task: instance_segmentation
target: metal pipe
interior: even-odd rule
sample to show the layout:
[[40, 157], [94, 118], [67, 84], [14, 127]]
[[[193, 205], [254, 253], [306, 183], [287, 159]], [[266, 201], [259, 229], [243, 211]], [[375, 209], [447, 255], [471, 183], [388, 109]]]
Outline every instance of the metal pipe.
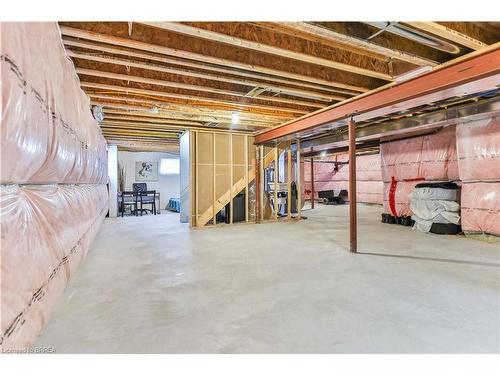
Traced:
[[264, 186], [266, 179], [265, 180], [264, 170], [265, 166], [264, 163], [265, 159], [265, 155], [264, 154], [265, 150], [264, 146], [259, 146], [260, 148], [260, 166], [259, 170], [260, 174], [260, 186], [259, 188], [261, 193], [259, 199], [260, 197], [260, 216], [259, 220], [262, 221], [264, 220], [264, 214], [265, 210], [264, 205], [264, 197], [265, 191]]
[[498, 63], [500, 56], [500, 46], [495, 44], [476, 53], [472, 53], [464, 57], [443, 65], [423, 75], [398, 84], [390, 84], [359, 96], [350, 100], [331, 106], [257, 134], [255, 138], [255, 144], [264, 144], [284, 137], [304, 137], [306, 132], [310, 132], [324, 126], [330, 129], [354, 112], [358, 121], [367, 121], [374, 118], [388, 115], [431, 103], [445, 100], [451, 97], [469, 95], [494, 89], [498, 83]]
[[352, 119], [348, 122], [349, 138], [349, 209], [350, 231], [350, 252], [355, 253], [357, 252], [357, 218], [356, 195], [356, 132], [356, 122]]
[[311, 209], [314, 209], [315, 200], [314, 195], [315, 195], [314, 182], [314, 161], [312, 157], [311, 157], [310, 161], [311, 187]]
[[291, 142], [288, 142], [287, 147], [287, 218], [291, 220], [291, 214], [292, 196], [291, 191], [292, 171], [292, 167], [291, 169], [292, 161]]
[[[359, 123], [356, 132], [356, 137], [358, 142], [380, 141], [382, 138], [391, 137], [391, 139], [396, 139], [405, 138], [413, 134], [420, 134], [425, 131], [433, 131], [439, 129], [440, 127], [455, 123], [459, 119], [468, 121], [497, 116], [500, 114], [500, 95], [493, 98], [442, 109], [429, 113], [420, 114], [394, 120], [389, 120], [379, 124], [375, 123], [371, 124]], [[337, 149], [348, 147], [348, 131], [333, 135], [327, 135], [303, 141], [303, 149], [314, 148], [314, 152], [309, 150], [304, 156], [314, 156], [323, 153], [333, 152]], [[322, 162], [329, 162], [336, 163], [331, 161], [322, 161], [316, 160], [315, 163]]]
[[296, 143], [296, 147], [297, 157], [296, 155], [297, 172], [296, 176], [297, 176], [296, 180], [297, 194], [297, 215], [298, 219], [301, 219], [302, 197], [301, 191], [302, 191], [300, 164], [301, 154], [301, 143], [300, 139], [297, 139]]
[[274, 185], [273, 199], [274, 209], [274, 220], [278, 219], [278, 188], [278, 180], [279, 176], [278, 171], [279, 160], [278, 143], [274, 148], [274, 175], [273, 173]]
[[367, 24], [380, 29], [380, 30], [369, 38], [367, 39], [371, 39], [380, 33], [384, 31], [397, 35], [427, 46], [436, 49], [452, 54], [457, 54], [461, 51], [459, 47], [442, 39], [425, 33], [407, 26], [394, 22], [364, 22]]
[[260, 217], [261, 219], [261, 194], [264, 194], [261, 190], [261, 182], [260, 184], [261, 176], [261, 150], [263, 146], [256, 146], [256, 156], [255, 179], [255, 221], [257, 224], [261, 222]]

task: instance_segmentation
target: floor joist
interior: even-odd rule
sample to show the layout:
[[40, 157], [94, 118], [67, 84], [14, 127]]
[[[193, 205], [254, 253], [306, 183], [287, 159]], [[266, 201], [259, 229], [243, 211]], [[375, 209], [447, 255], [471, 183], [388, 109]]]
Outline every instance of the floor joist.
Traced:
[[275, 85], [264, 82], [244, 79], [229, 78], [225, 76], [202, 73], [181, 69], [163, 66], [155, 65], [148, 63], [120, 59], [108, 56], [104, 57], [95, 55], [68, 51], [69, 56], [75, 58], [83, 59], [96, 62], [119, 65], [129, 67], [133, 67], [166, 73], [205, 79], [220, 82], [232, 83], [240, 85], [253, 86], [265, 89], [266, 92], [280, 93], [312, 99], [331, 101], [335, 100], [340, 101], [347, 99], [347, 97], [314, 91], [295, 88], [291, 87]]
[[66, 26], [59, 26], [63, 35], [75, 37], [113, 45], [125, 47], [187, 59], [236, 68], [281, 77], [323, 85], [332, 86], [348, 90], [363, 92], [369, 91], [369, 88], [332, 81], [288, 72], [281, 70], [248, 64], [236, 61], [203, 55], [196, 53], [174, 49], [162, 46], [138, 41], [131, 39], [117, 37], [74, 28]]
[[393, 81], [390, 75], [379, 72], [329, 60], [322, 58], [280, 48], [264, 44], [242, 39], [229, 35], [197, 28], [179, 23], [169, 22], [140, 22], [146, 25], [162, 29], [197, 37], [215, 41], [253, 50], [310, 63], [365, 76], [388, 81]]
[[[280, 112], [287, 112], [303, 114], [308, 113], [308, 112], [302, 110], [285, 107], [264, 105], [245, 102], [245, 103], [234, 102], [206, 97], [190, 95], [185, 95], [173, 93], [129, 87], [97, 83], [93, 82], [81, 81], [81, 86], [84, 88], [99, 89], [110, 91], [115, 91], [120, 93], [133, 94], [139, 94], [166, 98], [181, 99], [189, 101], [194, 101], [218, 104], [232, 106], [236, 109], [241, 108], [253, 108], [262, 109]], [[317, 105], [315, 104], [311, 107], [324, 108], [326, 105]], [[251, 98], [244, 98], [247, 100]]]

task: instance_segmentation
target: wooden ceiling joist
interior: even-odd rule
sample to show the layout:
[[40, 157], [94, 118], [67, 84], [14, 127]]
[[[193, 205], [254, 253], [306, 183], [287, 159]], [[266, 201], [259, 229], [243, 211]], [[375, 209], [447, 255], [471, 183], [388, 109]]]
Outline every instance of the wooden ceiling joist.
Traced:
[[404, 22], [414, 28], [418, 29], [430, 34], [446, 39], [464, 46], [473, 50], [479, 50], [488, 46], [484, 43], [478, 40], [442, 25], [435, 22]]
[[387, 48], [365, 40], [343, 34], [327, 28], [306, 22], [279, 22], [278, 24], [292, 30], [296, 30], [300, 32], [309, 34], [318, 37], [320, 41], [323, 40], [330, 40], [336, 43], [354, 47], [362, 51], [374, 53], [387, 58], [400, 60], [403, 61], [420, 66], [436, 66], [438, 63], [434, 61], [423, 58], [419, 56], [400, 51], [396, 49]]
[[242, 79], [229, 78], [225, 76], [194, 72], [187, 70], [155, 65], [148, 63], [119, 59], [108, 56], [104, 57], [91, 54], [77, 53], [69, 50], [67, 54], [71, 57], [109, 64], [114, 64], [128, 67], [132, 67], [172, 74], [182, 75], [216, 81], [217, 82], [223, 82], [232, 83], [240, 85], [253, 86], [265, 89], [265, 91], [290, 95], [319, 100], [334, 101], [332, 100], [341, 101], [347, 99], [346, 97], [324, 93], [316, 91], [306, 90], [283, 86], [269, 84], [261, 81], [257, 81]]
[[[197, 115], [216, 116], [230, 119], [234, 111], [209, 109], [201, 107], [197, 107], [167, 103], [159, 101], [155, 101], [150, 99], [145, 99], [125, 97], [120, 97], [105, 95], [93, 94], [89, 94], [89, 96], [93, 102], [98, 102], [99, 99], [122, 102], [131, 103], [147, 104], [148, 108], [157, 107], [163, 112], [174, 113], [183, 113]], [[244, 120], [250, 120], [257, 118], [273, 121], [282, 121], [295, 118], [289, 114], [257, 114], [241, 111], [239, 111], [240, 118]]]
[[90, 40], [103, 43], [161, 54], [218, 65], [276, 76], [301, 81], [345, 89], [360, 92], [368, 92], [369, 88], [337, 82], [289, 72], [281, 70], [259, 66], [221, 58], [213, 57], [191, 52], [171, 48], [124, 38], [87, 31], [66, 26], [60, 26], [60, 30], [63, 35]]
[[157, 143], [152, 143], [152, 144], [136, 142], [130, 142], [115, 140], [110, 140], [110, 142], [117, 145], [119, 151], [138, 152], [166, 152], [178, 154], [179, 150], [179, 145], [164, 145]]
[[492, 90], [498, 82], [500, 54], [500, 42], [480, 51], [474, 52], [441, 65], [430, 72], [397, 84], [389, 84], [349, 101], [310, 114], [257, 134], [255, 140], [256, 144], [262, 144], [310, 130], [328, 124], [351, 118], [356, 121], [360, 116], [365, 121], [375, 118], [430, 104], [429, 100], [445, 100], [460, 93], [468, 95]]
[[[102, 105], [105, 118], [101, 123], [102, 131], [107, 140], [129, 150], [178, 150], [179, 136], [185, 130], [256, 134], [257, 143], [264, 143], [294, 129], [304, 129], [306, 135], [311, 121], [336, 118], [339, 108], [347, 108], [358, 116], [363, 110], [360, 105], [374, 106], [368, 99], [377, 93], [387, 91], [389, 97], [402, 86], [393, 78], [414, 70], [420, 66], [445, 69], [452, 55], [401, 35], [384, 32], [370, 39], [382, 23], [356, 22], [142, 22], [131, 28], [132, 22], [61, 22], [60, 28], [64, 45], [75, 64], [81, 85], [93, 105]], [[418, 32], [456, 47], [456, 54], [468, 60], [472, 54], [465, 56], [471, 49], [477, 54], [484, 54], [498, 38], [495, 26], [484, 23], [436, 22], [403, 22], [399, 25], [410, 32]], [[234, 120], [234, 113], [239, 113], [239, 121]], [[326, 125], [318, 131], [329, 131]], [[470, 73], [454, 72], [459, 75]]]
[[[231, 124], [231, 121], [226, 118], [211, 116], [192, 115], [183, 113], [174, 113], [170, 112], [155, 114], [150, 112], [146, 107], [126, 105], [122, 104], [97, 102], [93, 101], [92, 104], [100, 105], [104, 107], [105, 116], [108, 113], [117, 113], [123, 115], [131, 114], [137, 116], [144, 116], [154, 118], [183, 120], [194, 121], [199, 121], [205, 123], [210, 123]], [[241, 120], [237, 125], [233, 125], [236, 129], [240, 126], [263, 127], [273, 127], [280, 123], [280, 121], [273, 121], [258, 119], [253, 121]], [[113, 111], [115, 110], [121, 110], [119, 111]]]
[[106, 117], [102, 123], [116, 123], [145, 125], [158, 126], [167, 126], [173, 129], [182, 129], [187, 130], [191, 129], [196, 130], [210, 130], [228, 132], [228, 131], [235, 132], [244, 132], [250, 134], [254, 132], [254, 126], [243, 126], [240, 124], [237, 128], [227, 122], [226, 124], [222, 123], [215, 126], [208, 126], [201, 122], [196, 122], [189, 124], [179, 124], [167, 119], [143, 116], [139, 115], [138, 116], [109, 113], [106, 113]]
[[131, 142], [136, 142], [147, 143], [153, 145], [159, 145], [170, 146], [173, 150], [177, 149], [178, 151], [179, 144], [178, 140], [170, 140], [159, 138], [152, 137], [136, 136], [131, 136], [113, 135], [111, 134], [106, 136], [108, 142], [119, 145], [118, 141]]
[[[184, 118], [193, 120], [208, 121], [217, 121], [226, 122], [232, 120], [232, 113], [198, 112], [193, 108], [189, 111], [164, 109], [166, 108], [158, 107], [158, 115], [165, 117], [178, 118]], [[151, 112], [151, 106], [137, 106], [120, 103], [108, 102], [95, 100], [91, 100], [91, 105], [99, 105], [105, 108], [117, 108], [133, 110], [140, 110], [146, 112]], [[262, 116], [262, 115], [251, 117], [240, 113], [240, 123], [258, 123], [262, 122], [271, 124], [276, 123], [281, 123], [284, 119], [279, 117]], [[154, 112], [150, 114], [155, 114]]]
[[[164, 98], [169, 98], [180, 99], [188, 101], [211, 103], [232, 106], [236, 110], [240, 108], [252, 108], [282, 112], [286, 112], [302, 114], [308, 113], [308, 111], [278, 106], [270, 106], [261, 104], [233, 102], [219, 99], [215, 99], [208, 97], [185, 95], [173, 93], [129, 87], [110, 85], [92, 82], [81, 81], [81, 86], [84, 88], [107, 90], [120, 93], [133, 94], [139, 94]], [[310, 107], [320, 108], [324, 108], [325, 105], [313, 103]], [[245, 100], [250, 100], [250, 98], [245, 98]]]
[[160, 145], [177, 147], [178, 149], [179, 143], [178, 141], [172, 140], [158, 138], [140, 137], [133, 136], [131, 137], [117, 135], [109, 135], [107, 140], [138, 143], [161, 146]]
[[[205, 86], [194, 85], [182, 83], [161, 80], [137, 76], [101, 71], [83, 68], [76, 68], [76, 73], [84, 75], [102, 78], [106, 78], [128, 82], [128, 81], [142, 83], [164, 87], [175, 88], [212, 93], [240, 97], [245, 97], [246, 93], [232, 91]], [[299, 100], [279, 97], [261, 96], [260, 97], [253, 98], [257, 100], [263, 100], [282, 103], [301, 105], [305, 106], [310, 104], [310, 102]]]
[[260, 111], [255, 111], [243, 109], [211, 106], [201, 106], [188, 103], [173, 103], [166, 101], [159, 100], [155, 98], [148, 97], [122, 96], [111, 93], [87, 92], [88, 96], [95, 99], [102, 99], [121, 102], [124, 101], [149, 104], [151, 106], [159, 105], [165, 108], [174, 109], [187, 108], [196, 110], [196, 109], [200, 109], [204, 111], [210, 111], [214, 113], [223, 112], [235, 113], [253, 115], [257, 116], [264, 115], [286, 118], [292, 118], [297, 117], [289, 113], [277, 111], [272, 112]]
[[[230, 122], [224, 121], [217, 122], [209, 121], [201, 121], [196, 123], [196, 125], [180, 125], [178, 126], [185, 130], [198, 128], [209, 129], [218, 129], [232, 131], [246, 131], [253, 132], [258, 129], [262, 130], [273, 126], [265, 123], [254, 124], [256, 123], [249, 124], [244, 122], [240, 123], [236, 126]], [[107, 110], [105, 113], [105, 121], [114, 121], [120, 119], [114, 116], [124, 117], [123, 120], [127, 122], [137, 122], [153, 124], [159, 123], [164, 124], [169, 124], [171, 120], [160, 117], [151, 117], [149, 113], [139, 112], [131, 112], [116, 110]]]
[[[329, 85], [323, 85], [289, 79], [285, 79], [273, 76], [259, 74], [233, 69], [199, 63], [183, 59], [176, 59], [149, 53], [148, 54], [134, 51], [135, 50], [111, 47], [96, 43], [64, 38], [63, 41], [66, 47], [75, 47], [89, 50], [109, 53], [114, 55], [118, 55], [143, 59], [185, 67], [237, 76], [251, 78], [267, 82], [272, 82], [323, 91], [351, 96], [359, 94], [357, 91], [338, 89]], [[75, 52], [68, 48], [68, 52]]]
[[227, 106], [210, 103], [202, 103], [194, 101], [179, 101], [169, 100], [159, 97], [154, 96], [129, 93], [129, 94], [118, 92], [112, 92], [106, 91], [104, 92], [88, 90], [84, 90], [89, 97], [123, 101], [124, 100], [137, 100], [138, 98], [142, 99], [146, 98], [151, 103], [160, 103], [163, 105], [181, 105], [199, 108], [209, 109], [215, 111], [226, 111], [242, 113], [281, 116], [295, 117], [295, 115], [306, 114], [306, 111], [299, 111], [265, 110], [245, 107]]
[[143, 122], [145, 123], [149, 123], [153, 125], [158, 124], [168, 126], [174, 128], [184, 129], [188, 127], [203, 127], [203, 122], [169, 119], [165, 119], [159, 118], [151, 119], [137, 116], [129, 115], [131, 116], [109, 113], [109, 109], [103, 122], [112, 121], [127, 123], [132, 123], [136, 122], [139, 123]]
[[214, 87], [210, 87], [187, 84], [177, 82], [173, 82], [137, 76], [108, 72], [89, 69], [81, 68], [76, 68], [76, 73], [84, 75], [102, 78], [107, 78], [124, 81], [129, 81], [148, 84], [165, 87], [176, 88], [222, 94], [236, 96], [242, 96], [245, 94], [237, 92], [220, 89]]
[[204, 126], [199, 124], [194, 126], [193, 125], [187, 126], [174, 125], [166, 124], [160, 122], [138, 121], [132, 121], [127, 119], [127, 121], [115, 121], [112, 117], [101, 122], [101, 127], [104, 128], [131, 129], [144, 130], [163, 130], [167, 129], [169, 130], [181, 132], [187, 130], [209, 130], [215, 132], [225, 132], [230, 131], [238, 133], [248, 134], [252, 134], [254, 132], [252, 130], [244, 129], [231, 129], [228, 127], [210, 127]]
[[185, 25], [180, 23], [168, 22], [140, 22], [149, 26], [196, 37], [227, 44], [234, 46], [253, 50], [308, 63], [314, 64], [365, 76], [388, 81], [392, 81], [392, 77], [388, 74], [326, 59], [265, 44], [255, 42], [220, 33]]
[[142, 136], [154, 138], [165, 138], [178, 139], [179, 133], [166, 132], [153, 130], [147, 130], [141, 129], [143, 130], [121, 129], [104, 127], [100, 130], [102, 130], [103, 134], [115, 135], [132, 136]]

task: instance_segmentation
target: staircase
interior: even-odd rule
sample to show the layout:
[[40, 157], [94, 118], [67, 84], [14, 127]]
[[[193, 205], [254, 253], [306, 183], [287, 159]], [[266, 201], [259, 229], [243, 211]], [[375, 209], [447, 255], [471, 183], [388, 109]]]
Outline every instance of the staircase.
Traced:
[[[246, 175], [240, 179], [229, 189], [223, 194], [215, 201], [215, 213], [216, 213], [223, 209], [231, 200], [231, 196], [235, 196], [245, 189], [246, 186], [252, 182], [255, 178], [255, 169], [251, 168], [248, 173], [248, 184], [246, 181]], [[197, 226], [200, 227], [204, 226], [213, 218], [214, 214], [214, 206], [212, 205], [205, 210], [198, 218], [197, 222]], [[264, 156], [264, 166], [269, 165], [274, 159], [274, 149]], [[232, 190], [233, 194], [230, 194]]]

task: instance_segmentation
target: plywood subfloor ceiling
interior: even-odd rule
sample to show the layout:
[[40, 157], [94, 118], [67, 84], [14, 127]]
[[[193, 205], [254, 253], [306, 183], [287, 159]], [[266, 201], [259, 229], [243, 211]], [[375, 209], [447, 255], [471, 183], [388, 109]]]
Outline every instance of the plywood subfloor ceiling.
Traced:
[[223, 132], [231, 131], [251, 134], [350, 98], [394, 81], [399, 76], [423, 67], [433, 67], [498, 41], [499, 23], [474, 22], [411, 22], [407, 23], [315, 22], [274, 23], [264, 22], [60, 22], [62, 37], [69, 56], [73, 59], [84, 91], [90, 96], [92, 104], [102, 106], [105, 116], [101, 124], [103, 133], [109, 142], [131, 150], [178, 150], [178, 135], [188, 129], [210, 129]]

